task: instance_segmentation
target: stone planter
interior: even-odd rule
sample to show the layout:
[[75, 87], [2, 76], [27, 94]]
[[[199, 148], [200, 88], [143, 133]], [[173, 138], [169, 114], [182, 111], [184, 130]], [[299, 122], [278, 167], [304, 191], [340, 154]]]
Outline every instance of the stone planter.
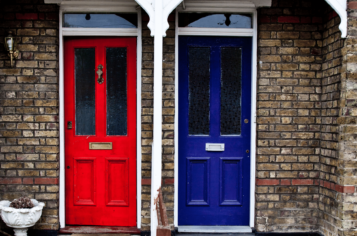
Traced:
[[11, 202], [6, 200], [0, 201], [0, 205], [1, 217], [8, 227], [14, 228], [15, 236], [27, 236], [27, 232], [28, 228], [34, 226], [36, 222], [41, 218], [42, 210], [45, 204], [34, 199], [30, 199], [34, 205], [34, 207], [30, 209], [17, 209], [9, 207]]

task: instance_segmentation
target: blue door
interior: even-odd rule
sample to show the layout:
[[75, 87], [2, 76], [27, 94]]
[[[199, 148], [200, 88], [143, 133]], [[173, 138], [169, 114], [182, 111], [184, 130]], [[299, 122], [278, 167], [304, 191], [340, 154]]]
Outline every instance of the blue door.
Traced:
[[252, 42], [251, 38], [221, 37], [191, 37], [181, 36], [179, 40], [179, 200], [178, 225], [249, 225], [250, 155], [250, 130], [251, 122], [250, 118], [251, 104], [251, 66]]

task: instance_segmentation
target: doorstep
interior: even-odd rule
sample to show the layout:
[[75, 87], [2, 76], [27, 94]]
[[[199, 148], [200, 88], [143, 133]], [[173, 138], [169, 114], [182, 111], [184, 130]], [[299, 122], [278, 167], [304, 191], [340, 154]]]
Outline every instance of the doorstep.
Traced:
[[141, 230], [135, 227], [122, 227], [102, 226], [68, 226], [59, 230], [59, 234], [140, 234]]
[[70, 236], [129, 236], [129, 234], [73, 234]]
[[178, 226], [178, 232], [181, 233], [252, 233], [252, 228], [248, 226]]
[[70, 236], [129, 236], [129, 234], [73, 234]]

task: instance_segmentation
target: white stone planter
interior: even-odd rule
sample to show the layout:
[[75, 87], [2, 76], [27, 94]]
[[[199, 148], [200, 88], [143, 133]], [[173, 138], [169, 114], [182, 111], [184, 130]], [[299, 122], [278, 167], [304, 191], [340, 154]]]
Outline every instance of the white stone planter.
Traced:
[[6, 200], [0, 201], [0, 205], [1, 217], [8, 227], [14, 228], [15, 236], [27, 236], [27, 232], [28, 228], [34, 226], [36, 222], [41, 218], [42, 210], [45, 204], [34, 199], [30, 199], [34, 205], [34, 207], [30, 209], [17, 209], [9, 207], [11, 202]]

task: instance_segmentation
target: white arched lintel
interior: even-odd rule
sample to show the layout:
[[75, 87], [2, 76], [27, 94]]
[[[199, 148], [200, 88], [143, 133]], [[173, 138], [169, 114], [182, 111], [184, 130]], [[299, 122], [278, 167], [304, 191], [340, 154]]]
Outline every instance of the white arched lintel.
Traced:
[[146, 12], [149, 16], [149, 20], [148, 27], [150, 30], [152, 38], [155, 34], [155, 17], [154, 4], [154, 0], [135, 0]]
[[164, 0], [166, 4], [164, 6], [162, 19], [163, 23], [162, 34], [165, 38], [166, 36], [166, 32], [169, 27], [168, 21], [168, 17], [171, 12], [184, 0]]
[[[160, 33], [164, 38], [166, 35], [166, 30], [169, 28], [168, 19], [169, 14], [184, 0], [163, 0], [163, 5], [162, 3], [163, 8], [161, 11], [161, 15], [157, 14], [156, 15], [157, 11], [155, 9], [155, 0], [135, 0], [147, 13], [148, 14], [150, 19], [148, 24], [148, 28], [149, 28], [151, 32], [151, 36], [159, 36]], [[156, 32], [155, 22], [156, 18], [160, 19], [161, 23], [162, 21], [161, 30], [158, 31], [160, 32]]]
[[341, 36], [342, 38], [346, 38], [347, 36], [347, 0], [325, 0], [336, 12], [340, 17], [341, 21], [339, 28], [341, 32]]

